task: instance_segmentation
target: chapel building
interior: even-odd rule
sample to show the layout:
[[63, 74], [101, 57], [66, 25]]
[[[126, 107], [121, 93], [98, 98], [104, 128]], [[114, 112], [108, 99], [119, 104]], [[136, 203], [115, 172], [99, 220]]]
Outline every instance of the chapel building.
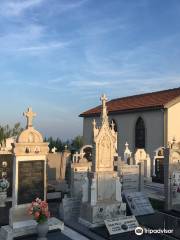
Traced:
[[[166, 146], [175, 139], [180, 143], [180, 87], [177, 88], [160, 91], [113, 99], [107, 102], [107, 109], [110, 122], [114, 122], [117, 133], [117, 148], [119, 156], [123, 156], [126, 140], [129, 144], [129, 147], [133, 153], [139, 148], [143, 148], [149, 154], [152, 159], [156, 150], [161, 147]], [[94, 118], [99, 125], [100, 119], [101, 106], [97, 106], [80, 114], [80, 117], [83, 117], [83, 134], [84, 144], [92, 144], [92, 130], [93, 126], [92, 123]]]

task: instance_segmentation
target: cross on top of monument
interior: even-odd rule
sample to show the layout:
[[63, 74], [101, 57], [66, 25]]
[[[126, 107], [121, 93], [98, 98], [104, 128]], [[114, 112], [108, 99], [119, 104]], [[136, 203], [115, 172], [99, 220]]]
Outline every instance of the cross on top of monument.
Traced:
[[33, 112], [31, 107], [29, 107], [27, 112], [24, 112], [23, 114], [27, 119], [27, 128], [32, 127], [33, 116], [34, 118], [36, 116], [36, 113]]
[[102, 119], [103, 121], [108, 119], [107, 116], [107, 107], [106, 106], [107, 98], [105, 94], [103, 94], [100, 99], [102, 102], [102, 115], [101, 113]]
[[102, 105], [105, 106], [107, 100], [108, 100], [105, 94], [103, 94], [100, 99], [102, 101]]

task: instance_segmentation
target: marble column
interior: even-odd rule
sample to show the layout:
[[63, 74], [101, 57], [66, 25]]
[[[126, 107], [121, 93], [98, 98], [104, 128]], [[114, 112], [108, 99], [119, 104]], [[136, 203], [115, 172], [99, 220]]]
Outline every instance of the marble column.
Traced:
[[82, 202], [87, 202], [88, 200], [88, 192], [89, 186], [88, 188], [89, 182], [89, 181], [87, 177], [86, 176], [83, 184], [82, 187]]
[[91, 190], [91, 206], [95, 206], [97, 202], [97, 192], [96, 179], [94, 178], [92, 179]]
[[122, 185], [120, 181], [120, 178], [118, 177], [116, 177], [116, 201], [122, 202], [120, 201], [122, 201], [121, 192]]

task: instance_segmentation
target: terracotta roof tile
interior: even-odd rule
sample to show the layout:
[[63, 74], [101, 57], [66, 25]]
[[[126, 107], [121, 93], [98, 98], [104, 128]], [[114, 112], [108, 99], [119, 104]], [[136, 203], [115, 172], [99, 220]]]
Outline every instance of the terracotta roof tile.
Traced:
[[[153, 109], [157, 109], [164, 108], [165, 105], [174, 99], [180, 96], [180, 87], [178, 88], [170, 89], [162, 91], [154, 92], [143, 94], [125, 97], [121, 98], [113, 99], [107, 102], [107, 109], [109, 113], [125, 112], [130, 111], [144, 110]], [[86, 111], [80, 114], [80, 117], [86, 117], [95, 115], [99, 115], [101, 111], [101, 105]]]

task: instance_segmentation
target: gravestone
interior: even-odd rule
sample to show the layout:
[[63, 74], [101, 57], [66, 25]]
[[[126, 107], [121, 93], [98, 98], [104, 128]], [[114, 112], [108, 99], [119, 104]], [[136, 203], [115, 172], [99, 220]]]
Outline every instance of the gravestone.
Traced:
[[135, 164], [142, 163], [144, 164], [144, 178], [146, 181], [150, 181], [150, 182], [152, 181], [151, 176], [151, 160], [149, 154], [148, 155], [144, 149], [137, 149], [134, 156], [135, 160]]
[[49, 189], [48, 187], [49, 192], [51, 190], [58, 192], [58, 191], [67, 192], [68, 190], [68, 185], [66, 180], [65, 177], [68, 163], [71, 156], [71, 154], [69, 150], [65, 149], [64, 151], [60, 152], [56, 152], [56, 149], [54, 148], [50, 151], [53, 151], [53, 153], [49, 153], [47, 156], [47, 169], [48, 185]]
[[81, 152], [79, 153], [76, 152], [73, 156], [73, 162], [71, 165], [71, 196], [76, 198], [81, 199], [82, 195], [82, 188], [84, 181], [84, 180], [87, 176], [89, 170], [90, 171], [91, 170], [92, 162], [88, 161], [89, 160], [85, 158], [85, 154], [83, 151], [79, 151]]
[[[61, 218], [65, 221], [72, 218], [78, 218], [80, 213], [80, 208], [82, 196], [82, 191], [84, 182], [87, 177], [88, 172], [91, 168], [92, 162], [88, 161], [88, 160], [85, 156], [84, 148], [81, 148], [80, 153], [76, 152], [73, 156], [73, 162], [71, 163], [71, 167], [70, 171], [71, 171], [70, 191], [70, 197], [66, 197], [68, 196], [66, 194], [62, 201], [60, 205], [60, 214]], [[88, 149], [89, 147], [91, 145], [88, 145]]]
[[18, 138], [16, 143], [14, 143], [13, 150], [14, 159], [13, 164], [13, 199], [12, 203], [13, 207], [14, 207], [20, 204], [27, 204], [32, 202], [36, 197], [40, 197], [45, 200], [46, 198], [46, 164], [47, 154], [49, 150], [48, 143], [43, 142], [43, 137], [38, 131], [33, 128], [32, 123], [33, 117], [37, 115], [33, 113], [30, 107], [27, 112], [23, 114], [27, 119], [27, 126], [25, 130], [21, 132]]
[[129, 164], [133, 164], [132, 159], [131, 155], [132, 157], [132, 153], [129, 148], [129, 145], [126, 141], [124, 155], [124, 159], [125, 163]]
[[92, 163], [92, 167], [85, 180], [83, 186], [83, 194], [80, 215], [79, 222], [89, 227], [95, 227], [99, 226], [104, 225], [104, 220], [107, 219], [117, 218], [126, 214], [126, 204], [122, 202], [121, 191], [121, 185], [118, 173], [114, 171], [114, 156], [116, 152], [116, 147], [117, 133], [114, 129], [114, 124], [109, 125], [106, 103], [107, 99], [104, 94], [101, 98], [102, 103], [101, 122], [101, 126], [96, 126], [96, 120], [93, 121], [93, 140]]
[[144, 189], [144, 172], [143, 163], [139, 163], [138, 165], [129, 165], [124, 163], [124, 161], [122, 161], [118, 164], [120, 164], [119, 169], [119, 175], [121, 179], [122, 187], [122, 192], [127, 191], [129, 192], [136, 191], [134, 192], [141, 191]]
[[[37, 232], [36, 227], [37, 223], [32, 217], [28, 215], [28, 210], [30, 203], [38, 197], [42, 199], [42, 200], [46, 200], [46, 164], [47, 154], [49, 150], [47, 142], [43, 142], [43, 137], [38, 131], [33, 128], [32, 123], [33, 117], [37, 115], [33, 113], [30, 107], [27, 112], [23, 115], [27, 117], [27, 125], [25, 130], [21, 132], [19, 136], [13, 146], [13, 193], [12, 208], [10, 209], [9, 220], [9, 225], [2, 226], [0, 230], [0, 239], [5, 240], [12, 240], [16, 237], [25, 236], [23, 235], [33, 234]], [[49, 230], [63, 229], [63, 223], [59, 220], [55, 218], [49, 218], [48, 220]]]
[[146, 193], [140, 192], [125, 192], [124, 195], [131, 212], [133, 215], [138, 216], [152, 214], [154, 213], [154, 209], [152, 207], [148, 198], [145, 194]]

